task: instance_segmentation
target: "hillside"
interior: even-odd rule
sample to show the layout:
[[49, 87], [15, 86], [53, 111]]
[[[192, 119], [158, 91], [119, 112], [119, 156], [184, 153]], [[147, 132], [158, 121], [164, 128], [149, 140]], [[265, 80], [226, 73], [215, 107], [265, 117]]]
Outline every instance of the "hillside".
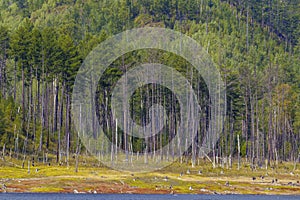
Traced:
[[[51, 162], [60, 163], [64, 161], [69, 165], [70, 157], [88, 156], [85, 146], [80, 141], [74, 126], [71, 111], [72, 91], [77, 71], [89, 53], [102, 41], [126, 30], [143, 27], [161, 27], [178, 31], [196, 40], [210, 56], [220, 72], [225, 85], [227, 98], [226, 119], [220, 133], [221, 137], [208, 156], [212, 159], [213, 165], [232, 165], [232, 160], [239, 162], [240, 158], [245, 158], [253, 168], [265, 165], [276, 165], [281, 161], [298, 162], [300, 153], [300, 29], [299, 24], [300, 14], [300, 5], [298, 1], [272, 1], [260, 3], [249, 3], [241, 1], [193, 0], [157, 0], [151, 1], [141, 0], [99, 1], [87, 0], [76, 1], [62, 0], [3, 0], [0, 4], [0, 142], [3, 155], [23, 160], [23, 164], [28, 160], [45, 158], [48, 153], [56, 157]], [[150, 106], [158, 102], [168, 109], [168, 122], [162, 132], [147, 140], [126, 135], [124, 131], [116, 126], [111, 108], [110, 93], [120, 77], [138, 64], [147, 62], [162, 63], [171, 66], [189, 80], [202, 104], [201, 120], [197, 122], [199, 126], [196, 137], [191, 140], [192, 144], [182, 159], [197, 165], [196, 160], [202, 158], [199, 149], [209, 125], [211, 103], [209, 99], [207, 89], [200, 74], [196, 73], [188, 62], [171, 53], [153, 49], [148, 51], [139, 50], [126, 54], [114, 61], [98, 84], [96, 102], [97, 117], [107, 136], [117, 143], [117, 147], [131, 154], [138, 152], [142, 155], [157, 156], [164, 160], [174, 157], [174, 149], [168, 150], [167, 154], [155, 155], [155, 151], [170, 141], [179, 122], [179, 105], [171, 91], [154, 84], [142, 87], [131, 97], [131, 117], [142, 126], [150, 122]]]

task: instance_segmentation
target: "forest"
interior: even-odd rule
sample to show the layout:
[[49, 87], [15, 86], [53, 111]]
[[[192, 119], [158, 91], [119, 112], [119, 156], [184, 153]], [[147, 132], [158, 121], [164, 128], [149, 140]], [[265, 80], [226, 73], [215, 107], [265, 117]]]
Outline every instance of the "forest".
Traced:
[[[8, 156], [25, 161], [36, 157], [44, 160], [53, 157], [52, 163], [68, 163], [76, 158], [90, 155], [81, 140], [75, 128], [72, 116], [72, 92], [77, 73], [88, 54], [99, 44], [114, 35], [133, 28], [152, 27], [166, 28], [180, 32], [196, 40], [210, 56], [220, 73], [226, 89], [226, 118], [220, 131], [220, 138], [209, 154], [204, 156], [214, 165], [231, 166], [233, 162], [239, 162], [242, 158], [254, 168], [269, 165], [273, 166], [284, 160], [295, 163], [300, 162], [300, 2], [296, 0], [266, 0], [258, 1], [236, 0], [74, 0], [1, 0], [0, 5], [0, 146], [2, 159]], [[97, 115], [92, 123], [98, 122], [112, 142], [116, 142], [116, 147], [124, 150], [130, 154], [139, 153], [144, 156], [145, 160], [158, 157], [162, 160], [174, 159], [176, 152], [170, 147], [166, 153], [155, 154], [156, 150], [161, 148], [173, 138], [178, 126], [180, 109], [175, 95], [169, 90], [156, 84], [149, 84], [141, 87], [133, 93], [130, 103], [131, 116], [136, 123], [145, 126], [149, 121], [149, 110], [153, 104], [159, 104], [166, 108], [168, 117], [161, 133], [147, 139], [128, 136], [113, 119], [113, 113], [111, 109], [111, 93], [118, 80], [129, 70], [142, 63], [160, 63], [171, 66], [188, 80], [201, 103], [201, 115], [196, 136], [192, 139], [190, 148], [180, 156], [181, 161], [197, 165], [197, 160], [204, 158], [199, 149], [208, 128], [211, 103], [205, 82], [187, 61], [172, 53], [154, 49], [133, 51], [120, 57], [112, 63], [98, 82], [96, 96], [92, 101]]]

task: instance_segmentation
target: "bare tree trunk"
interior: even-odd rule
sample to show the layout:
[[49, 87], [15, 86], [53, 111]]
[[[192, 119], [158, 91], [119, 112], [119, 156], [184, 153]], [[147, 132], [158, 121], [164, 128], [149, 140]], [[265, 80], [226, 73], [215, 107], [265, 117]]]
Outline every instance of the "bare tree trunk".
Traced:
[[57, 155], [56, 162], [59, 163], [61, 162], [61, 133], [63, 121], [63, 104], [64, 100], [63, 102], [64, 96], [64, 87], [65, 87], [63, 83], [62, 85], [61, 92], [61, 96], [60, 101], [58, 110], [59, 108], [58, 115], [58, 130], [57, 147]]
[[[42, 149], [43, 143], [43, 137], [44, 121], [44, 92], [45, 94], [44, 89], [45, 84], [44, 75], [44, 54], [42, 54], [42, 73], [41, 78], [42, 84], [41, 82], [42, 87], [41, 87], [39, 83], [38, 91], [38, 95], [40, 99], [40, 93], [42, 94], [39, 103], [39, 105], [41, 101], [41, 108], [40, 112], [41, 122], [40, 121], [41, 125], [40, 139], [39, 144], [39, 153]], [[40, 87], [42, 88], [41, 90]]]
[[251, 97], [250, 103], [251, 115], [251, 158], [252, 164], [251, 162], [252, 168], [253, 170], [255, 163], [255, 137], [254, 139], [255, 135], [255, 124], [254, 119], [255, 121], [254, 117], [255, 119], [254, 111], [254, 107], [255, 107], [253, 98]]
[[124, 127], [123, 134], [123, 144], [126, 157], [125, 159], [127, 163], [128, 161], [128, 143], [127, 139], [128, 141], [127, 133], [128, 135], [127, 120], [128, 120], [127, 117], [128, 111], [127, 106], [127, 75], [126, 70], [127, 72], [127, 66], [125, 66], [124, 61], [124, 55], [122, 58], [122, 64], [123, 64], [122, 68], [124, 69], [125, 73], [125, 81], [123, 83], [123, 129]]
[[115, 159], [117, 163], [118, 155], [118, 121], [116, 118], [116, 125], [115, 129], [116, 127], [115, 132]]
[[67, 165], [69, 168], [69, 161], [70, 145], [70, 95], [67, 89], [66, 100], [66, 122], [65, 124], [66, 128], [65, 126], [66, 134], [66, 159]]
[[5, 163], [5, 154], [6, 148], [6, 144], [4, 143], [2, 151], [2, 159]]
[[229, 167], [232, 168], [232, 156], [234, 153], [234, 148], [233, 148], [235, 145], [233, 139], [234, 141], [234, 120], [232, 114], [233, 116], [232, 106], [233, 108], [232, 99], [231, 101], [231, 109], [230, 114], [231, 112], [230, 123], [230, 145], [229, 143], [230, 149], [230, 156], [229, 154], [230, 161], [229, 159], [230, 164]]
[[239, 135], [237, 135], [238, 149], [238, 170], [240, 170], [240, 140]]
[[53, 133], [57, 131], [57, 127], [58, 111], [58, 101], [59, 85], [58, 80], [56, 77], [53, 82], [53, 90], [54, 88], [53, 95], [54, 95], [53, 102], [53, 127], [52, 131]]
[[[47, 133], [46, 144], [46, 148], [48, 152], [50, 142], [49, 127], [49, 115], [48, 117], [49, 113], [48, 111], [49, 105], [49, 91], [48, 84], [46, 81], [45, 86], [45, 90], [44, 107], [44, 123], [45, 121], [44, 125]], [[47, 78], [47, 73], [46, 76]]]
[[24, 131], [24, 127], [26, 116], [25, 101], [25, 75], [23, 63], [22, 64], [22, 73], [21, 71], [22, 75], [22, 119], [23, 127], [22, 125], [23, 130], [21, 131]]
[[80, 147], [81, 147], [79, 138], [79, 134], [78, 132], [77, 139], [76, 149], [75, 162], [75, 170], [76, 174], [78, 171], [79, 157], [80, 151]]

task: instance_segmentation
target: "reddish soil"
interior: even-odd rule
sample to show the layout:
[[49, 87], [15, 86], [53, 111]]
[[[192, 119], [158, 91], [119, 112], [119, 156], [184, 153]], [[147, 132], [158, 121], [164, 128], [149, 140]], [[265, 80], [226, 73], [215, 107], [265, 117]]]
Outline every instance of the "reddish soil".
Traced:
[[[63, 180], [56, 178], [41, 178], [39, 179], [35, 178], [30, 179], [10, 179], [3, 181], [6, 185], [6, 189], [0, 188], [0, 192], [16, 192], [20, 193], [25, 192], [35, 192], [37, 189], [39, 192], [43, 192], [43, 188], [45, 188], [44, 192], [49, 192], [72, 193], [76, 193], [75, 190], [79, 193], [108, 193], [106, 194], [114, 193], [114, 194], [118, 193], [123, 194], [121, 193], [136, 194], [168, 194], [173, 191], [165, 189], [160, 189], [152, 188], [154, 189], [144, 188], [132, 187], [128, 185], [121, 182], [107, 182], [96, 180], [87, 179], [71, 180]], [[51, 188], [59, 188], [59, 190], [51, 191]], [[50, 188], [49, 190], [45, 190], [48, 188]], [[41, 190], [38, 189], [41, 188]]]

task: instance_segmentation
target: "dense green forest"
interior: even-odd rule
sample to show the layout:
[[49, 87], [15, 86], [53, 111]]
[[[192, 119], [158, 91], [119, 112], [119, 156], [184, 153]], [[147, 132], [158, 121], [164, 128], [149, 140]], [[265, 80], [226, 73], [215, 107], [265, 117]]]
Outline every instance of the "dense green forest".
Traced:
[[[232, 163], [231, 158], [245, 158], [254, 166], [265, 166], [265, 159], [270, 164], [280, 161], [299, 161], [300, 147], [300, 2], [296, 0], [270, 0], [256, 1], [234, 0], [110, 0], [0, 0], [0, 145], [3, 155], [8, 155], [21, 159], [29, 159], [33, 155], [41, 156], [48, 153], [56, 156], [56, 162], [69, 161], [75, 153], [85, 154], [84, 147], [80, 142], [72, 120], [71, 109], [72, 90], [77, 71], [88, 54], [101, 42], [117, 33], [139, 27], [162, 27], [179, 31], [195, 39], [210, 55], [220, 72], [226, 88], [227, 103], [226, 119], [217, 144], [208, 156], [215, 163]], [[194, 73], [189, 63], [173, 54], [156, 50], [143, 51], [139, 50], [125, 55], [115, 61], [105, 73], [105, 77], [99, 81], [97, 96], [97, 114], [99, 122], [110, 137], [114, 137], [115, 128], [111, 118], [110, 104], [107, 100], [115, 82], [129, 69], [143, 62], [163, 63], [173, 67], [189, 79], [202, 103], [201, 107], [205, 110], [202, 115], [194, 144], [185, 155], [184, 159], [194, 162], [200, 155], [197, 150], [206, 132], [209, 115], [209, 102], [203, 81], [198, 73]], [[140, 88], [132, 97], [131, 108], [135, 121], [141, 124], [146, 124], [148, 110], [152, 104], [157, 102], [169, 108], [168, 124], [163, 133], [147, 140], [128, 137], [120, 131], [118, 137], [119, 147], [134, 152], [153, 152], [169, 140], [176, 129], [178, 105], [172, 92], [153, 83]], [[160, 155], [161, 159], [169, 159], [167, 155]]]

